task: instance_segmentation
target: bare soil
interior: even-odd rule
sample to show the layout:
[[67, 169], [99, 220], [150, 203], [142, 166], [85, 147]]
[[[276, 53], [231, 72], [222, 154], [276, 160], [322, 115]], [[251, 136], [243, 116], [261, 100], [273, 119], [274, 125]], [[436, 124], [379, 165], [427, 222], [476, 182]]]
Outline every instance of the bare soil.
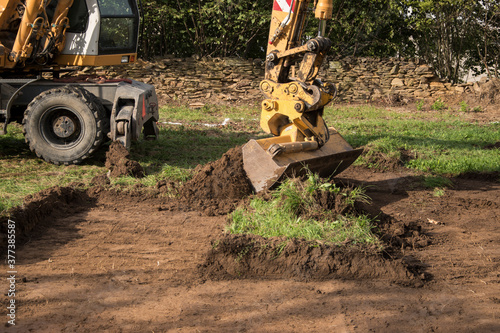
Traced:
[[170, 203], [169, 207], [179, 208], [185, 210], [190, 210], [195, 209], [201, 211], [210, 216], [215, 215], [223, 215], [232, 211], [240, 201], [252, 193], [252, 188], [250, 183], [243, 168], [243, 160], [241, 147], [236, 147], [229, 150], [218, 160], [196, 168], [194, 177], [179, 189], [179, 200]]
[[118, 141], [113, 141], [106, 153], [106, 159], [105, 166], [109, 171], [109, 177], [130, 176], [137, 178], [142, 178], [144, 175], [144, 171], [141, 165], [136, 161], [130, 159], [130, 155], [127, 149]]
[[[420, 176], [383, 157], [377, 157], [388, 166], [383, 172], [352, 166], [337, 177], [337, 183], [347, 185], [364, 185], [373, 202], [357, 207], [378, 219], [378, 232], [385, 245], [385, 251], [348, 245], [333, 247], [297, 240], [287, 243], [282, 239], [265, 239], [255, 236], [226, 234], [227, 215], [237, 204], [244, 204], [251, 191], [242, 171], [240, 148], [229, 150], [220, 160], [198, 167], [196, 176], [182, 187], [165, 181], [150, 189], [140, 189], [136, 192], [118, 192], [106, 189], [107, 177], [95, 178], [96, 186], [86, 190], [75, 188], [52, 188], [25, 199], [25, 204], [12, 212], [18, 243], [16, 254], [16, 326], [7, 325], [6, 306], [0, 309], [8, 332], [500, 332], [500, 189], [499, 174], [468, 174], [452, 179], [453, 186], [440, 193], [423, 187]], [[161, 194], [168, 188], [177, 190], [178, 200], [167, 198]], [[4, 305], [9, 299], [6, 293], [1, 296]], [[4, 261], [0, 269], [8, 272]], [[2, 221], [2, 234], [7, 221]]]

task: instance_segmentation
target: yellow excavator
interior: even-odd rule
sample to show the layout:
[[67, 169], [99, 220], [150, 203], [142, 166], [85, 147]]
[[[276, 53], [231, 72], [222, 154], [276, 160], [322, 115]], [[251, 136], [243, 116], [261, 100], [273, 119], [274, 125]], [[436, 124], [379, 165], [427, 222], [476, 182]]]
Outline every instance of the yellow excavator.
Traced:
[[131, 63], [136, 60], [139, 23], [139, 10], [135, 0], [0, 0], [0, 122], [4, 124], [0, 129], [1, 134], [5, 134], [9, 123], [13, 121], [22, 122], [26, 141], [37, 156], [56, 164], [73, 164], [80, 163], [99, 147], [106, 137], [122, 142], [127, 148], [142, 135], [147, 138], [157, 138], [158, 105], [157, 97], [153, 86], [128, 79], [111, 80], [86, 77], [61, 78], [61, 74], [72, 66], [99, 66]]
[[243, 146], [243, 163], [245, 171], [256, 192], [272, 188], [286, 177], [302, 175], [309, 170], [325, 177], [330, 177], [343, 171], [354, 162], [361, 153], [363, 149], [353, 149], [334, 128], [328, 128], [322, 116], [324, 108], [337, 94], [334, 84], [324, 83], [316, 77], [331, 45], [331, 41], [325, 37], [326, 20], [332, 19], [332, 0], [315, 0], [314, 5], [315, 16], [319, 21], [318, 33], [316, 37], [310, 36], [303, 44], [303, 34], [311, 0], [274, 0], [265, 67], [265, 78], [260, 84], [260, 88], [266, 98], [262, 103], [262, 107], [260, 124], [263, 130], [275, 136], [266, 139], [252, 140]]
[[[142, 134], [147, 138], [157, 138], [158, 104], [154, 86], [127, 79], [115, 80], [79, 78], [61, 79], [60, 74], [70, 66], [99, 66], [131, 63], [136, 60], [139, 14], [136, 0], [0, 0], [0, 120], [3, 124], [2, 133], [6, 133], [9, 121], [23, 122], [26, 143], [40, 157], [55, 164], [76, 164], [88, 157], [107, 137], [121, 142], [127, 147]], [[306, 168], [323, 176], [331, 176], [344, 170], [360, 155], [361, 150], [352, 148], [335, 129], [327, 127], [322, 117], [324, 108], [336, 95], [335, 85], [321, 82], [317, 77], [320, 67], [332, 43], [325, 35], [325, 21], [332, 18], [332, 0], [315, 0], [314, 5], [315, 15], [319, 22], [318, 36], [305, 36], [307, 41], [303, 43], [305, 23], [310, 10], [311, 0], [274, 0], [265, 67], [265, 78], [259, 85], [266, 98], [262, 103], [261, 127], [274, 137], [248, 142], [243, 148], [244, 168], [256, 192], [271, 188], [285, 177], [304, 173]]]

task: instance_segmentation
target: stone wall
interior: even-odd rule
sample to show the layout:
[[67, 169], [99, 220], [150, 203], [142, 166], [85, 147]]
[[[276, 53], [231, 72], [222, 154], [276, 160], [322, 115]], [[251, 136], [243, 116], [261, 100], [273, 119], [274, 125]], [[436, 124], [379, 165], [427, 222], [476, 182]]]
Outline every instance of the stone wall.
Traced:
[[416, 62], [397, 59], [355, 58], [345, 58], [337, 61], [330, 61], [325, 69], [321, 73], [327, 81], [336, 83], [339, 91], [339, 99], [346, 101], [362, 102], [397, 98], [401, 100], [437, 99], [446, 95], [460, 94], [473, 91], [473, 83], [454, 85], [441, 80], [429, 66]]
[[[121, 66], [90, 68], [82, 69], [78, 74], [94, 74], [110, 77], [127, 77], [155, 85], [158, 94], [162, 102], [176, 101], [181, 103], [198, 104], [228, 101], [232, 103], [243, 102], [243, 103], [260, 101], [263, 97], [258, 88], [260, 82], [264, 76], [264, 64], [262, 60], [246, 60], [231, 58], [200, 59], [190, 58], [183, 59], [168, 57], [156, 61], [148, 62], [140, 60], [133, 64]], [[354, 58], [346, 58], [326, 62], [319, 74], [323, 81], [337, 84], [339, 93], [338, 100], [347, 102], [390, 101], [395, 99], [401, 102], [424, 99], [435, 99], [445, 96], [473, 92], [480, 92], [480, 82], [455, 85], [442, 81], [429, 66], [417, 62], [394, 59]]]
[[134, 64], [119, 66], [87, 68], [77, 74], [95, 74], [115, 78], [130, 78], [154, 85], [161, 101], [166, 102], [172, 101], [176, 102], [194, 104], [225, 101], [234, 102], [241, 102], [256, 101], [262, 98], [258, 86], [264, 75], [264, 66], [262, 60], [243, 60], [230, 58], [220, 59], [171, 58], [166, 58], [150, 62], [139, 60]]

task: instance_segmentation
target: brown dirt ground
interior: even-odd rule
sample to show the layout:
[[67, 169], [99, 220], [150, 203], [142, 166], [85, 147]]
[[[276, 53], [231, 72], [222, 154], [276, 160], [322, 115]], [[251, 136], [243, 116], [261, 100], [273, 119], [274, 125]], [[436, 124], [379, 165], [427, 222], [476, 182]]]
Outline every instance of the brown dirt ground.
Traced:
[[[63, 188], [50, 189], [28, 200], [39, 212], [35, 228], [25, 238], [26, 242], [17, 253], [17, 326], [8, 328], [8, 332], [89, 332], [93, 331], [124, 332], [277, 332], [281, 331], [294, 332], [498, 332], [500, 328], [500, 183], [489, 180], [460, 178], [454, 179], [454, 186], [439, 197], [418, 186], [418, 178], [405, 169], [381, 173], [354, 167], [340, 174], [339, 182], [366, 184], [374, 203], [367, 209], [380, 215], [395, 244], [400, 244], [400, 250], [392, 252], [398, 257], [363, 257], [358, 254], [339, 259], [337, 274], [314, 277], [306, 267], [313, 267], [315, 255], [295, 244], [289, 250], [303, 253], [287, 267], [280, 266], [273, 272], [270, 263], [259, 275], [259, 266], [251, 265], [251, 259], [238, 262], [227, 257], [226, 276], [204, 274], [204, 268], [211, 266], [214, 239], [224, 242], [225, 215], [208, 216], [195, 210], [163, 209], [166, 203], [153, 195], [116, 193], [95, 187], [85, 192]], [[405, 273], [397, 263], [403, 258], [419, 267], [422, 284], [406, 284], [393, 277]], [[426, 235], [429, 241], [412, 243], [408, 234]], [[352, 271], [341, 261], [354, 263]]]
[[[12, 212], [17, 227], [16, 326], [3, 328], [9, 332], [500, 332], [500, 189], [499, 174], [468, 174], [453, 179], [453, 186], [439, 196], [421, 185], [420, 176], [389, 161], [384, 173], [353, 166], [340, 174], [336, 181], [343, 184], [364, 184], [374, 203], [358, 207], [365, 212], [379, 217], [380, 234], [388, 249], [382, 253], [350, 246], [346, 249], [316, 246], [297, 240], [282, 248], [282, 239], [265, 240], [258, 237], [225, 235], [227, 214], [250, 193], [241, 175], [239, 149], [229, 150], [220, 160], [199, 168], [193, 180], [177, 190], [181, 199], [176, 202], [161, 196], [162, 189], [173, 185], [166, 182], [141, 192], [121, 193], [105, 189], [106, 179], [96, 179], [96, 186], [88, 190], [55, 187], [25, 199], [25, 204]], [[7, 293], [2, 295], [2, 304], [7, 304]], [[3, 261], [0, 270], [7, 272], [7, 267]], [[4, 305], [0, 314], [6, 318]]]

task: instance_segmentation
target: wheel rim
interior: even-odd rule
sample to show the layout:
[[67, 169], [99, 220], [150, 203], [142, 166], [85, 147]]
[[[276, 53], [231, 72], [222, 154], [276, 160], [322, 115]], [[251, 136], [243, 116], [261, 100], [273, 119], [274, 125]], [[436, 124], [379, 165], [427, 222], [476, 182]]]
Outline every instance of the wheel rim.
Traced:
[[71, 149], [80, 143], [85, 133], [85, 125], [80, 115], [72, 109], [65, 106], [55, 106], [48, 109], [42, 116], [40, 123], [40, 132], [46, 142], [58, 149]]

